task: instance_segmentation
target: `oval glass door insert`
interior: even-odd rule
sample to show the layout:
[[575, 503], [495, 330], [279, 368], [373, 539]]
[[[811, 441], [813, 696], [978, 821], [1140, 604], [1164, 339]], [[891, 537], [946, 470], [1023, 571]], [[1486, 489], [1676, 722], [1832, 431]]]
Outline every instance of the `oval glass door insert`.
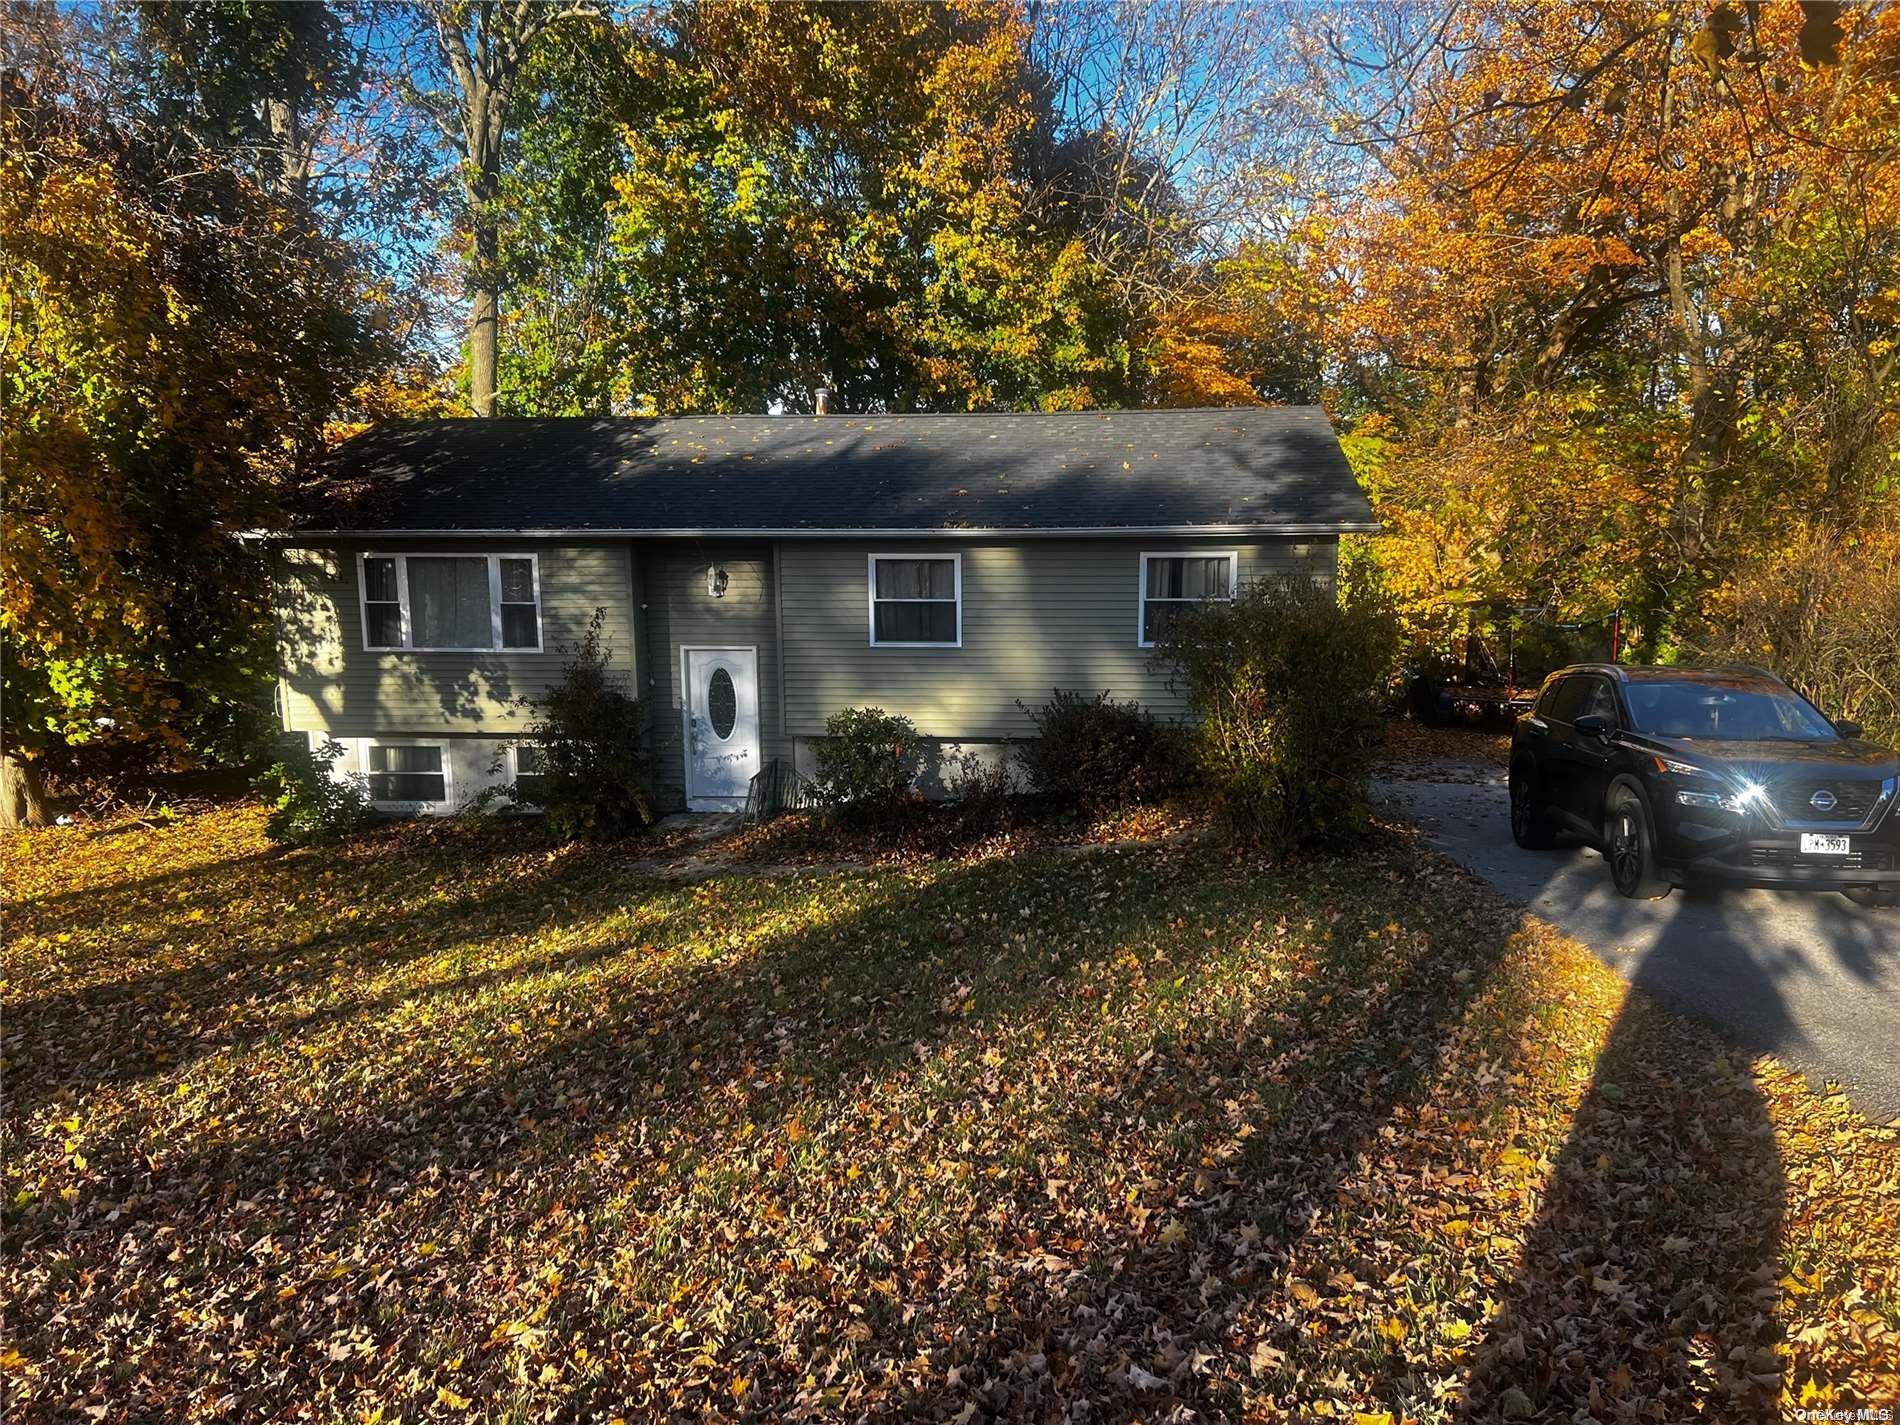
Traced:
[[707, 690], [707, 712], [714, 733], [721, 741], [729, 738], [736, 723], [737, 709], [736, 690], [729, 672], [722, 667], [714, 670], [709, 680]]

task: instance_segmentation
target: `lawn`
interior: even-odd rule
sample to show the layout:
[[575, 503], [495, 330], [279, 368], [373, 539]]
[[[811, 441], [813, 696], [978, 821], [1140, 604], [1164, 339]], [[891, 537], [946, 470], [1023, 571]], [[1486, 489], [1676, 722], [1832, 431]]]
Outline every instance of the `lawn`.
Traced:
[[1900, 1147], [1834, 1096], [1634, 997], [1591, 958], [1394, 832], [1351, 856], [1265, 867], [1190, 841], [703, 880], [665, 880], [621, 849], [548, 849], [528, 826], [460, 823], [385, 828], [341, 849], [279, 853], [261, 839], [261, 813], [240, 806], [159, 825], [78, 826], [11, 838], [5, 854], [6, 1361], [15, 1419], [484, 1420], [704, 1418], [1578, 1420], [1772, 1419], [1796, 1403], [1893, 1404], [1900, 1358]]

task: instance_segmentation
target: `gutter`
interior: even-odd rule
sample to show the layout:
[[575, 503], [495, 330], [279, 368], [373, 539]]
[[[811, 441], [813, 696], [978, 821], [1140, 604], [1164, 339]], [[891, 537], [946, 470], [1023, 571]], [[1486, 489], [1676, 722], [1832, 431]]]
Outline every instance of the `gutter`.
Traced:
[[761, 540], [950, 539], [983, 539], [1235, 536], [1313, 536], [1379, 532], [1382, 527], [1378, 521], [1326, 521], [1300, 523], [1050, 527], [786, 528], [614, 528], [592, 527], [550, 528], [383, 528], [302, 530], [278, 534], [255, 533], [246, 537], [282, 544], [297, 545], [340, 539], [386, 540], [420, 538], [447, 539], [757, 539]]

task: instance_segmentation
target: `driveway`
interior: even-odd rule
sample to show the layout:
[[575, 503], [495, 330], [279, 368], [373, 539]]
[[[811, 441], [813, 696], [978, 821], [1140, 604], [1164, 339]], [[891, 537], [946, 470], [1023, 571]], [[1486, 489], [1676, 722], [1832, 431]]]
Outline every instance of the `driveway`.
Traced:
[[1396, 766], [1374, 784], [1375, 796], [1419, 825], [1436, 846], [1541, 917], [1587, 945], [1627, 979], [1685, 1012], [1720, 1025], [1750, 1049], [1774, 1053], [1806, 1071], [1812, 1080], [1838, 1082], [1862, 1114], [1884, 1123], [1900, 1114], [1900, 911], [1866, 911], [1836, 894], [1802, 894], [1757, 890], [1676, 891], [1657, 903], [1626, 900], [1615, 893], [1600, 855], [1579, 846], [1534, 853], [1517, 848], [1509, 835], [1507, 786], [1502, 768], [1442, 762]]

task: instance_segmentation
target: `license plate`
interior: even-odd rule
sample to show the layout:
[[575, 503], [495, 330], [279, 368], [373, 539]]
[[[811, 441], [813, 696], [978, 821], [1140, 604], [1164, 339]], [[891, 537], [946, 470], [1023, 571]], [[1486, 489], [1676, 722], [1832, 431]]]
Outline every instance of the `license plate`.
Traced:
[[1802, 854], [1815, 855], [1847, 855], [1850, 851], [1850, 837], [1843, 835], [1837, 835], [1805, 833], [1800, 836], [1800, 850]]

